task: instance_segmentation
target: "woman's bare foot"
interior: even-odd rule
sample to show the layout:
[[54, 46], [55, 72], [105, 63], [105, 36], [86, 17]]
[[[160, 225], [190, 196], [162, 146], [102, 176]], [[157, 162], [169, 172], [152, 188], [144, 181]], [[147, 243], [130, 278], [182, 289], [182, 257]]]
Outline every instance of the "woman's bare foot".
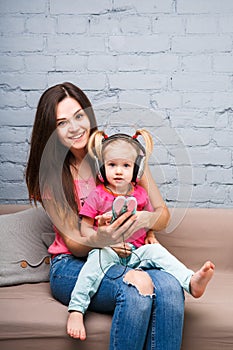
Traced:
[[207, 285], [212, 277], [214, 272], [215, 266], [211, 261], [207, 261], [201, 268], [200, 270], [199, 270], [191, 277], [190, 286], [191, 295], [196, 298], [198, 298], [202, 296], [207, 286]]
[[81, 312], [75, 311], [71, 311], [73, 312], [70, 312], [67, 323], [67, 334], [74, 338], [78, 338], [81, 340], [85, 340], [86, 338], [86, 333], [83, 320], [83, 315]]

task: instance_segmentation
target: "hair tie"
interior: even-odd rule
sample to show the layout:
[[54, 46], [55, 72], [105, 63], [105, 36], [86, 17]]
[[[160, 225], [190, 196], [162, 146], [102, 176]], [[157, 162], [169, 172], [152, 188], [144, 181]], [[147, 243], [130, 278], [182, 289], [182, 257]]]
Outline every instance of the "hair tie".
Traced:
[[108, 138], [108, 135], [106, 134], [105, 133], [103, 137], [105, 138], [103, 139], [106, 139]]
[[134, 139], [135, 139], [139, 136], [136, 134], [135, 134], [131, 137]]

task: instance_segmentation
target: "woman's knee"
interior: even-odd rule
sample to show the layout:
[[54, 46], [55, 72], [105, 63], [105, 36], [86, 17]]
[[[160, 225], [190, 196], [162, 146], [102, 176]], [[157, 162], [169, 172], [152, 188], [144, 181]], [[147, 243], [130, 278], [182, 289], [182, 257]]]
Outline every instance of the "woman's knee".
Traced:
[[141, 270], [131, 270], [127, 272], [124, 278], [124, 282], [136, 287], [140, 294], [145, 295], [152, 295], [154, 292], [154, 288], [153, 283], [149, 275], [145, 272]]
[[157, 302], [161, 305], [161, 303], [165, 305], [166, 305], [167, 310], [169, 307], [180, 309], [182, 309], [184, 304], [184, 294], [183, 289], [178, 281], [175, 277], [170, 274], [163, 271], [154, 269], [149, 269], [151, 270], [147, 270], [148, 275], [150, 276], [154, 285], [156, 297]]

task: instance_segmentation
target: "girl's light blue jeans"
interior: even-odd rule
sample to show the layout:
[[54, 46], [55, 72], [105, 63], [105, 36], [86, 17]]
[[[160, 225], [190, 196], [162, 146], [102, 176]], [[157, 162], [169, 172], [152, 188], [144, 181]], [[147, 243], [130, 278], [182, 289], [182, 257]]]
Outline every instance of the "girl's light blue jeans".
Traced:
[[[179, 350], [181, 345], [183, 324], [184, 308], [184, 296], [183, 291], [178, 281], [171, 275], [165, 272], [155, 269], [148, 269], [147, 272], [153, 281], [155, 293], [155, 297], [141, 295], [136, 288], [130, 284], [124, 283], [124, 274], [131, 269], [118, 264], [109, 268], [108, 273], [108, 277], [104, 276], [96, 293], [93, 297], [89, 306], [89, 310], [102, 313], [109, 313], [113, 314], [109, 350], [121, 350], [125, 349], [130, 350]], [[60, 254], [51, 260], [50, 280], [51, 290], [55, 298], [67, 306], [70, 302], [71, 294], [77, 280], [79, 274], [86, 260], [78, 259], [71, 255]]]

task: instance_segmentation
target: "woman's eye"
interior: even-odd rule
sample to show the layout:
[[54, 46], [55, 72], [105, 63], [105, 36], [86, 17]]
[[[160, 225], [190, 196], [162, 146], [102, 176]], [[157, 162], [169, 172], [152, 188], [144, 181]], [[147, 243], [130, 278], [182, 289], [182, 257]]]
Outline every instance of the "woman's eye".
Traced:
[[79, 114], [81, 113], [78, 114], [74, 117], [77, 119], [81, 119], [83, 116], [83, 114]]
[[62, 127], [66, 125], [67, 121], [63, 120], [65, 121], [60, 121], [57, 123], [57, 127]]

